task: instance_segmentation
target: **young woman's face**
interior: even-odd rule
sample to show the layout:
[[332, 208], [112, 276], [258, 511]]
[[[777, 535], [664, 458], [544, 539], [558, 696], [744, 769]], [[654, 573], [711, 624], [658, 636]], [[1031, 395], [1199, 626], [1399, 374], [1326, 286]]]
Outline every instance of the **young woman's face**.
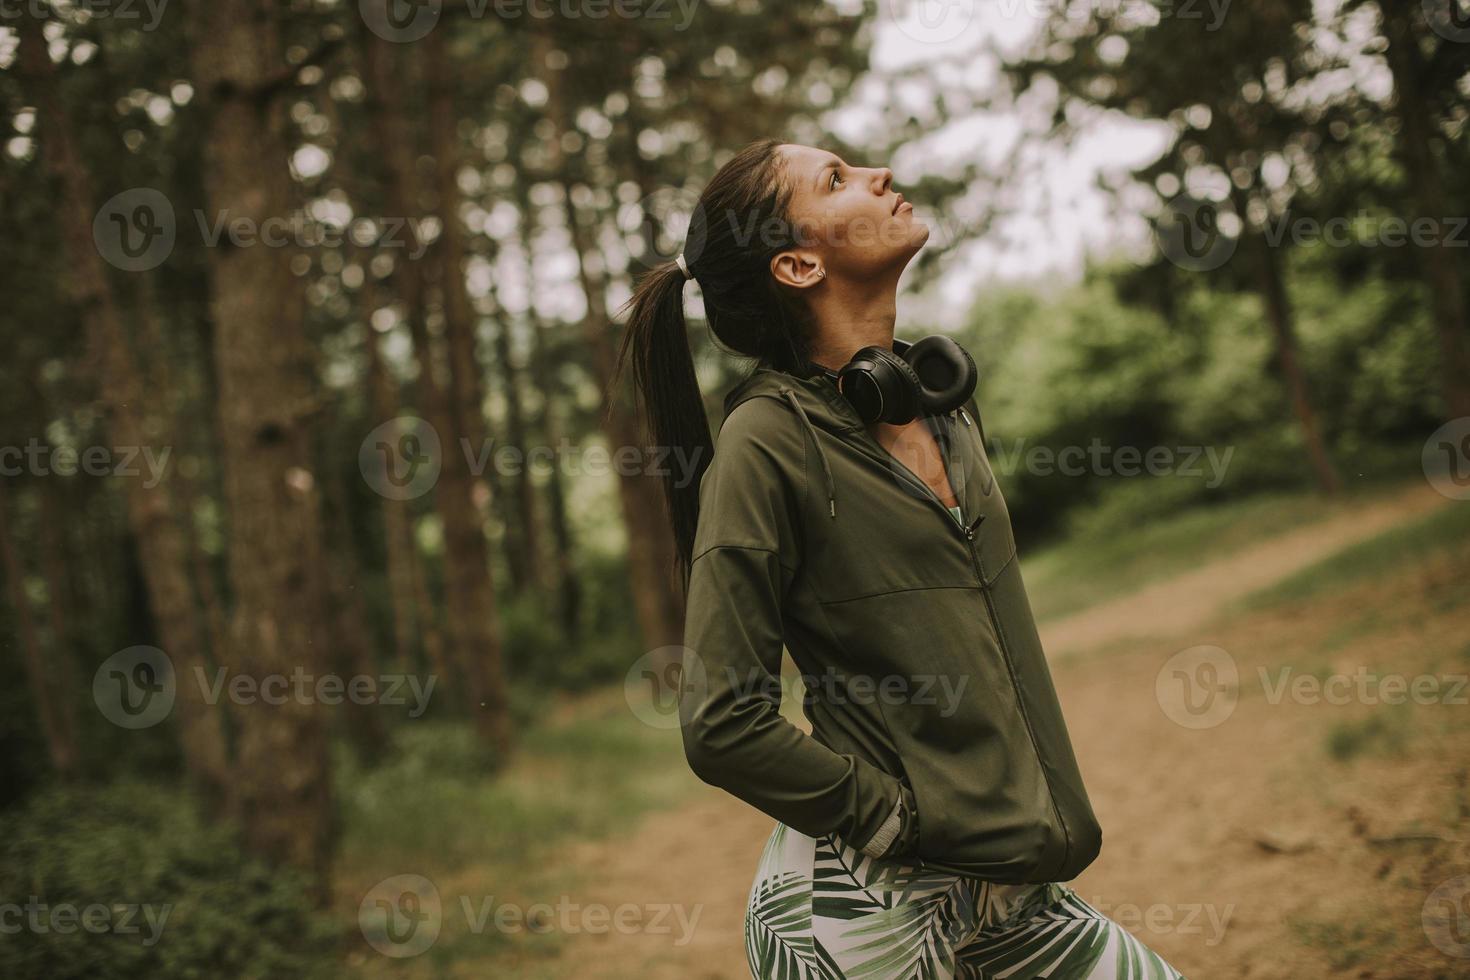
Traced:
[[782, 144], [786, 177], [792, 186], [791, 215], [798, 245], [773, 259], [773, 272], [785, 282], [817, 281], [815, 269], [824, 268], [827, 280], [869, 280], [888, 271], [900, 271], [927, 240], [930, 228], [916, 219], [912, 208], [892, 186], [892, 172], [887, 168], [853, 167], [832, 152], [797, 144]]

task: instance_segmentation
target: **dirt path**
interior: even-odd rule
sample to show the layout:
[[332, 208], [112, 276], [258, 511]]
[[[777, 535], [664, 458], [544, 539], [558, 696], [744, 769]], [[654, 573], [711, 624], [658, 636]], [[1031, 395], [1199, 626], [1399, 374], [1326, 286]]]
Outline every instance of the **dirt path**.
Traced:
[[1041, 625], [1043, 646], [1052, 659], [1130, 639], [1186, 633], [1207, 623], [1230, 603], [1313, 564], [1334, 553], [1451, 502], [1421, 481], [1395, 495], [1369, 504], [1337, 505], [1337, 515], [1216, 560], [1210, 560], [1207, 541], [1202, 548], [1200, 568]]
[[678, 916], [668, 916], [669, 933], [596, 934], [570, 948], [557, 964], [557, 976], [617, 980], [744, 980], [749, 977], [744, 954], [743, 914], [756, 864], [773, 823], [769, 817], [713, 788], [703, 787], [697, 800], [676, 810], [649, 815], [633, 835], [612, 848], [605, 844], [579, 844], [567, 859], [597, 870], [578, 892], [578, 900], [614, 908], [628, 902], [636, 905], [679, 904], [692, 929], [681, 929]]
[[[1243, 679], [1285, 661], [1303, 672], [1385, 662], [1426, 669], [1441, 650], [1463, 658], [1470, 610], [1452, 597], [1470, 568], [1470, 553], [1385, 587], [1373, 582], [1301, 610], [1272, 611], [1225, 622], [1216, 616], [1229, 601], [1446, 501], [1416, 490], [1335, 516], [1156, 586], [1057, 622], [1044, 631], [1049, 652], [1075, 653], [1143, 633], [1138, 641], [1104, 657], [1067, 659], [1054, 667], [1058, 689], [1105, 840], [1102, 856], [1073, 883], [1079, 894], [1127, 926], [1191, 977], [1451, 976], [1470, 961], [1446, 960], [1425, 941], [1419, 917], [1427, 895], [1447, 874], [1470, 872], [1470, 854], [1453, 828], [1454, 799], [1466, 809], [1466, 762], [1454, 746], [1465, 732], [1426, 710], [1413, 714], [1412, 758], [1365, 758], [1344, 769], [1330, 761], [1325, 734], [1363, 710], [1271, 702], [1244, 680], [1237, 710], [1228, 722], [1206, 731], [1184, 730], [1160, 712], [1154, 682], [1173, 651], [1198, 643], [1219, 644], [1237, 658]], [[746, 980], [742, 917], [753, 871], [773, 822], [764, 814], [708, 787], [688, 806], [652, 815], [618, 843], [579, 843], [567, 859], [590, 870], [579, 898], [606, 904], [678, 902], [698, 924], [691, 935], [589, 935], [567, 944], [554, 975], [615, 980]], [[1387, 630], [1376, 620], [1345, 646], [1339, 641], [1345, 624], [1380, 605], [1402, 611]], [[1388, 972], [1353, 968], [1403, 943]], [[1293, 842], [1286, 853], [1267, 853], [1261, 839]], [[1311, 659], [1325, 649], [1326, 664]]]
[[[1266, 696], [1288, 668], [1295, 677], [1353, 676], [1360, 668], [1405, 677], [1464, 678], [1470, 605], [1463, 601], [1463, 583], [1470, 572], [1470, 546], [1455, 557], [1305, 604], [1214, 623], [1196, 632], [1135, 644], [1067, 664], [1056, 672], [1073, 741], [1105, 839], [1101, 856], [1073, 884], [1080, 895], [1120, 921], [1194, 980], [1214, 978], [1445, 978], [1470, 976], [1470, 960], [1444, 956], [1427, 941], [1421, 917], [1436, 886], [1470, 871], [1467, 727], [1465, 702], [1399, 706]], [[1240, 683], [1232, 714], [1213, 727], [1190, 731], [1167, 719], [1156, 698], [1156, 680], [1172, 653], [1195, 643], [1219, 645], [1239, 667]], [[1362, 740], [1339, 759], [1333, 745], [1348, 745]]]

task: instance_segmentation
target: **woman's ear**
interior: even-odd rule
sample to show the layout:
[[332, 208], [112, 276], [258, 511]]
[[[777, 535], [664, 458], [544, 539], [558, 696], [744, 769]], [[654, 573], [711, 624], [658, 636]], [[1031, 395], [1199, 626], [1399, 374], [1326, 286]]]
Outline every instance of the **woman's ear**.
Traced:
[[826, 274], [817, 256], [810, 252], [801, 250], [785, 250], [772, 257], [770, 266], [772, 274], [779, 283], [797, 288], [809, 288], [822, 282]]

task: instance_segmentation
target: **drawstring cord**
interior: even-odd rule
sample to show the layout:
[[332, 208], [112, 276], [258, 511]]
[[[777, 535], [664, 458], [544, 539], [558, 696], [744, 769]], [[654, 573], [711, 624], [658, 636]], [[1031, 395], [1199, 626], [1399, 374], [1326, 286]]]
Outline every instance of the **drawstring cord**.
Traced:
[[823, 471], [829, 504], [829, 516], [835, 519], [835, 487], [830, 467], [814, 427], [792, 389], [788, 387], [781, 387], [780, 392], [791, 404], [801, 419], [806, 430], [810, 435], [817, 451], [817, 455]]

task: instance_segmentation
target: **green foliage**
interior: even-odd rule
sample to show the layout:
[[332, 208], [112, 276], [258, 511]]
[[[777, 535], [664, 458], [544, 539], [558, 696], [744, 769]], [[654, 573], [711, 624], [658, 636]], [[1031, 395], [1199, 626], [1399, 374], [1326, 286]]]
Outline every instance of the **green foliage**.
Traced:
[[513, 863], [535, 841], [534, 829], [547, 815], [529, 810], [517, 796], [504, 769], [491, 774], [483, 740], [469, 723], [423, 719], [393, 728], [386, 755], [365, 761], [340, 751], [333, 764], [333, 794], [340, 813], [339, 860], [335, 869], [338, 882], [356, 882], [360, 890], [384, 877], [408, 871], [433, 877], [455, 869], [481, 863]]
[[1177, 329], [1188, 338], [1188, 355], [1168, 380], [1171, 401], [1176, 404], [1175, 419], [1180, 431], [1199, 441], [1226, 439], [1241, 433], [1283, 427], [1286, 421], [1286, 403], [1273, 369], [1274, 348], [1256, 296], [1207, 289], [1185, 290], [1179, 298]]
[[574, 632], [552, 608], [558, 597], [548, 594], [530, 594], [502, 601], [502, 625], [509, 675], [517, 682], [553, 690], [580, 691], [620, 680], [642, 651], [638, 645], [639, 628], [635, 618], [625, 554], [606, 555], [592, 550], [578, 555], [578, 581], [581, 591], [580, 622]]
[[[0, 755], [0, 807], [22, 796], [45, 778], [48, 762], [40, 726], [35, 723], [35, 708], [25, 684], [6, 684], [0, 692], [0, 741], [7, 749]], [[8, 677], [17, 678], [23, 676], [23, 656], [18, 644], [12, 643], [0, 649], [0, 667]], [[8, 603], [0, 602], [0, 628], [6, 636], [17, 637], [19, 630]]]
[[[304, 878], [244, 856], [228, 827], [203, 823], [186, 791], [164, 784], [121, 782], [104, 788], [48, 788], [0, 818], [0, 901], [25, 907], [33, 899], [50, 907], [37, 913], [43, 928], [33, 928], [29, 912], [21, 931], [0, 944], [0, 974], [9, 977], [86, 978], [329, 977], [337, 927], [311, 907]], [[54, 929], [51, 916], [67, 905], [82, 911], [93, 905], [106, 907], [111, 928], [101, 932], [81, 928], [82, 912], [73, 931]], [[126, 914], [119, 906], [142, 907]]]
[[1402, 756], [1408, 743], [1411, 705], [1397, 705], [1390, 708], [1381, 708], [1365, 718], [1335, 723], [1327, 734], [1327, 751], [1336, 761], [1345, 762], [1365, 753], [1372, 752]]
[[499, 608], [504, 653], [509, 674], [518, 681], [532, 682], [541, 685], [554, 683], [563, 668], [568, 652], [564, 627], [548, 614], [547, 604], [550, 597], [538, 594], [523, 594], [502, 599]]
[[[1089, 527], [1139, 524], [1193, 507], [1254, 493], [1304, 488], [1309, 478], [1302, 435], [1280, 379], [1274, 342], [1257, 296], [1190, 280], [1173, 290], [1167, 313], [1123, 299], [1137, 270], [1098, 266], [1079, 285], [1048, 296], [1003, 289], [981, 300], [962, 339], [976, 353], [981, 369], [979, 396], [992, 456], [1020, 535], [1086, 534]], [[1433, 334], [1415, 287], [1375, 277], [1344, 285], [1327, 258], [1305, 251], [1290, 262], [1291, 300], [1300, 322], [1300, 358], [1311, 385], [1317, 415], [1340, 470], [1348, 480], [1418, 472], [1418, 446], [1442, 411], [1435, 385]], [[1041, 449], [1054, 453], [1103, 446], [1103, 465], [1072, 474], [1030, 463], [1026, 453]], [[1124, 447], [1169, 449], [1173, 461], [1156, 472], [1125, 476], [1114, 472], [1111, 454]], [[1188, 455], [1196, 446], [1202, 453], [1191, 466]]]
[[346, 867], [372, 866], [386, 875], [394, 862], [408, 862], [427, 873], [479, 862], [511, 868], [540, 860], [566, 835], [603, 836], [649, 808], [672, 801], [694, 780], [683, 765], [678, 733], [654, 728], [639, 722], [616, 689], [604, 692], [565, 723], [548, 722], [546, 715], [520, 732], [516, 762], [490, 779], [484, 774], [482, 742], [467, 723], [419, 722], [394, 729], [389, 755], [366, 768], [345, 757], [335, 768], [336, 793], [344, 816], [342, 851]]
[[1379, 956], [1392, 949], [1398, 937], [1394, 929], [1380, 920], [1366, 915], [1361, 915], [1350, 921], [1336, 921], [1327, 919], [1292, 916], [1287, 920], [1302, 944], [1322, 948], [1334, 970], [1345, 971], [1358, 966], [1370, 957]]
[[1331, 264], [1332, 257], [1324, 246], [1294, 252], [1292, 291], [1305, 358], [1304, 365], [1323, 404], [1325, 419], [1345, 455], [1358, 452], [1375, 438], [1405, 435], [1422, 441], [1424, 424], [1442, 413], [1442, 396], [1435, 384], [1440, 353], [1429, 313], [1429, 301], [1420, 283], [1373, 275], [1345, 284]]
[[[993, 315], [981, 309], [975, 326], [988, 364], [984, 406], [1008, 429], [1023, 433], [1086, 431], [1144, 421], [1148, 400], [1179, 362], [1178, 344], [1155, 313], [1126, 307], [1115, 298], [1112, 283], [1099, 275], [1049, 301], [1026, 301], [1013, 296], [1002, 298]], [[1053, 385], [1066, 380], [1065, 396]], [[1005, 365], [995, 363], [995, 354], [1002, 352]]]

